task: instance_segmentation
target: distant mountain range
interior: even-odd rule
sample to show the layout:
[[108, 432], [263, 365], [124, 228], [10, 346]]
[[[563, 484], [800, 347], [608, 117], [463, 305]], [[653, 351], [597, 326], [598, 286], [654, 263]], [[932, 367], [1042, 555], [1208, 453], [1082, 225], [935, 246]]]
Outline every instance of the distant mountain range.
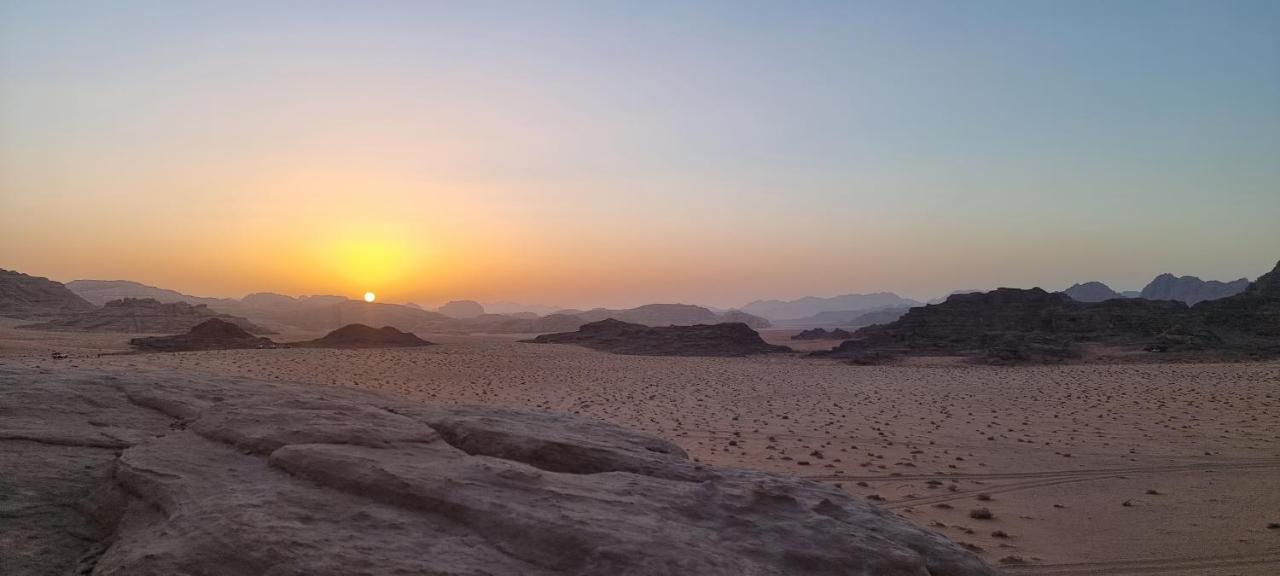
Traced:
[[509, 314], [487, 313], [484, 306], [474, 301], [453, 301], [434, 312], [412, 305], [369, 303], [331, 295], [295, 297], [272, 293], [254, 293], [240, 299], [198, 297], [171, 290], [124, 280], [76, 280], [65, 285], [49, 280], [7, 271], [0, 279], [0, 313], [4, 315], [45, 322], [42, 328], [156, 333], [188, 330], [201, 321], [215, 317], [230, 321], [259, 334], [297, 329], [320, 331], [353, 324], [388, 326], [411, 331], [465, 333], [538, 333], [570, 331], [588, 323], [610, 318], [632, 323], [656, 326], [742, 322], [755, 329], [771, 325], [766, 319], [735, 310], [718, 313], [704, 307], [684, 304], [654, 304], [619, 310], [601, 308], [583, 311], [566, 310], [540, 317], [526, 311]]
[[888, 291], [868, 294], [847, 294], [831, 297], [816, 297], [810, 296], [788, 301], [778, 300], [758, 300], [741, 307], [742, 311], [774, 321], [793, 320], [811, 317], [824, 312], [838, 312], [842, 313], [899, 307], [920, 306], [921, 302], [901, 297]]
[[1244, 292], [1249, 287], [1249, 279], [1243, 278], [1228, 282], [1214, 281], [1206, 281], [1194, 276], [1177, 276], [1167, 273], [1157, 276], [1140, 291], [1117, 292], [1101, 282], [1094, 281], [1075, 284], [1062, 292], [1077, 302], [1099, 302], [1116, 298], [1141, 298], [1149, 300], [1169, 300], [1178, 301], [1191, 305], [1204, 301], [1216, 300]]

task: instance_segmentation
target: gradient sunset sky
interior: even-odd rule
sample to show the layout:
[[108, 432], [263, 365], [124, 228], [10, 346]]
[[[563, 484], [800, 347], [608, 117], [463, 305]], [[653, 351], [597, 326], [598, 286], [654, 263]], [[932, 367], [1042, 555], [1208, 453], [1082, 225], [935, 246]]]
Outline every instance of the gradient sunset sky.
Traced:
[[201, 295], [238, 296], [248, 292], [377, 294], [386, 301], [509, 300], [579, 306], [682, 302], [732, 306], [754, 299], [888, 290], [924, 299], [958, 289], [1012, 286], [1058, 289], [1086, 279], [1134, 290], [1162, 271], [1227, 280], [1267, 272], [1280, 257], [1280, 2], [628, 2], [0, 2], [0, 267], [58, 279], [130, 279]]

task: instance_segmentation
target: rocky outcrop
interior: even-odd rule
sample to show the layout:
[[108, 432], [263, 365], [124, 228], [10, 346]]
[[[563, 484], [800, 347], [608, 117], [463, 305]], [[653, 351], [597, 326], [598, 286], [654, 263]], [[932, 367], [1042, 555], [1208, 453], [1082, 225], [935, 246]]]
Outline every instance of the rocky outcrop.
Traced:
[[816, 329], [805, 330], [792, 336], [792, 340], [844, 340], [852, 337], [852, 333], [842, 329], [838, 328], [829, 331], [822, 328], [814, 328]]
[[790, 351], [787, 347], [768, 344], [752, 328], [740, 323], [727, 323], [707, 325], [652, 327], [608, 319], [583, 325], [575, 332], [544, 334], [524, 342], [574, 344], [615, 354], [669, 356], [743, 356], [753, 354]]
[[30, 276], [18, 272], [0, 269], [0, 317], [6, 317], [30, 320], [44, 320], [92, 310], [94, 305], [67, 289], [63, 284], [41, 277]]
[[333, 331], [318, 339], [308, 341], [291, 343], [287, 346], [294, 347], [340, 348], [378, 348], [401, 347], [416, 347], [432, 345], [432, 343], [422, 339], [412, 333], [400, 331], [393, 327], [387, 326], [376, 328], [360, 324], [351, 324]]
[[130, 341], [131, 345], [141, 351], [160, 352], [172, 352], [214, 350], [272, 348], [277, 347], [276, 343], [267, 338], [254, 336], [236, 324], [213, 317], [197, 325], [185, 334], [166, 336], [135, 338]]
[[1202, 301], [1214, 300], [1238, 294], [1246, 290], [1250, 284], [1248, 280], [1243, 278], [1228, 282], [1202, 280], [1194, 276], [1176, 276], [1166, 273], [1155, 277], [1141, 292], [1139, 297], [1150, 300], [1173, 300], [1192, 305]]
[[835, 349], [815, 355], [845, 359], [857, 363], [880, 363], [907, 356], [961, 356], [985, 363], [1031, 363], [1058, 362], [1080, 358], [1084, 345], [1097, 344], [1126, 349], [1173, 353], [1183, 358], [1212, 360], [1280, 357], [1280, 263], [1275, 270], [1262, 276], [1243, 293], [1190, 306], [1172, 300], [1112, 299], [1094, 303], [1078, 302], [1061, 293], [1003, 288], [988, 293], [953, 295], [941, 304], [912, 309], [895, 323], [863, 328]]
[[6, 572], [31, 575], [307, 574], [317, 576], [361, 574], [621, 574], [804, 574], [910, 576], [959, 576], [995, 574], [976, 557], [943, 537], [829, 486], [760, 473], [698, 466], [672, 443], [602, 423], [548, 414], [477, 408], [440, 409], [352, 390], [182, 374], [23, 371], [0, 366], [0, 452], [6, 514], [0, 514]]
[[449, 302], [437, 309], [438, 312], [446, 316], [457, 319], [468, 319], [477, 317], [485, 314], [485, 310], [483, 306], [477, 302], [470, 300], [457, 300]]
[[204, 305], [194, 305], [184, 302], [172, 302], [164, 303], [148, 298], [128, 298], [109, 302], [102, 307], [76, 313], [40, 324], [28, 325], [22, 328], [50, 330], [78, 330], [104, 332], [137, 333], [170, 333], [187, 331], [209, 319], [215, 318], [235, 324], [248, 332], [259, 334], [271, 334], [275, 332], [250, 322], [246, 319], [217, 312]]
[[1105, 284], [1095, 281], [1074, 284], [1062, 292], [1075, 301], [1084, 302], [1099, 302], [1111, 299], [1124, 297], [1121, 294], [1116, 292]]

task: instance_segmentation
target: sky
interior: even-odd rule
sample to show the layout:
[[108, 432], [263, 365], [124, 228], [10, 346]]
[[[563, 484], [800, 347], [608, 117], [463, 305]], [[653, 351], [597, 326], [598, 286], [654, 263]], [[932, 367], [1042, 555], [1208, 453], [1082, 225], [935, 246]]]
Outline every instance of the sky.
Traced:
[[1090, 279], [1133, 290], [1163, 271], [1222, 280], [1258, 276], [1280, 258], [1280, 1], [840, 2], [84, 2], [0, 0], [0, 267], [53, 278], [129, 279], [200, 295], [378, 293], [380, 300], [433, 304], [460, 297], [594, 307], [677, 301], [733, 307], [752, 300], [887, 290], [923, 300], [955, 290], [1009, 286], [1057, 289]]

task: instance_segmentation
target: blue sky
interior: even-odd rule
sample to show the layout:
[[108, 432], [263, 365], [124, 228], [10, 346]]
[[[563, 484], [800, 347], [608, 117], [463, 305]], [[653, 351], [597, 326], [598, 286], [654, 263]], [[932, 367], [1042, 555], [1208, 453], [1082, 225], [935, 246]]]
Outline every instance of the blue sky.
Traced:
[[[614, 305], [662, 299], [729, 305], [752, 298], [886, 289], [924, 298], [958, 288], [1006, 285], [1058, 288], [1091, 278], [1132, 289], [1164, 270], [1223, 279], [1258, 275], [1280, 259], [1280, 13], [1278, 2], [1134, 2], [609, 3], [243, 2], [195, 3], [0, 2], [0, 264], [58, 277], [132, 277], [181, 288], [231, 294], [265, 288], [293, 292], [358, 291], [373, 284], [409, 300], [479, 297]], [[210, 248], [225, 231], [271, 239], [286, 260], [330, 245], [329, 277], [281, 269], [253, 259], [253, 245]], [[327, 227], [351, 231], [327, 239], [313, 232]]]

